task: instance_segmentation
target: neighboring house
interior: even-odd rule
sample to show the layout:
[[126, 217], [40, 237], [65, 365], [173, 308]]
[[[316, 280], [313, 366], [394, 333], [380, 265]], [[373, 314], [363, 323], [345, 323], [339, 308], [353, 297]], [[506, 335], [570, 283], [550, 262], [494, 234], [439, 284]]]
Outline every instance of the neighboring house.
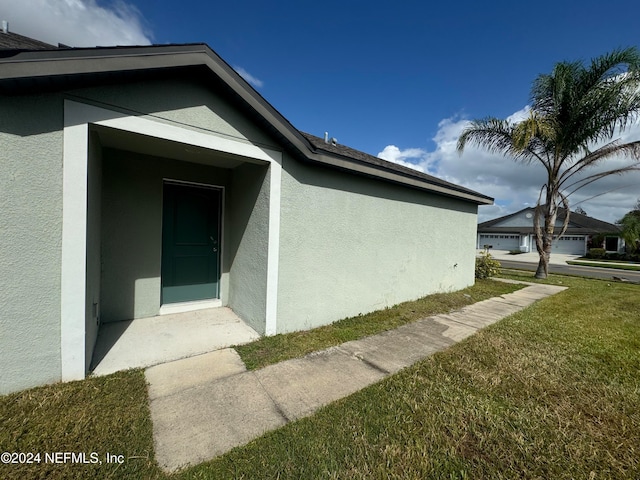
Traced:
[[1, 32], [0, 39], [12, 40], [11, 49], [0, 52], [0, 297], [0, 394], [50, 382], [85, 378], [100, 324], [212, 306], [228, 306], [259, 333], [269, 335], [311, 328], [436, 292], [460, 289], [473, 284], [478, 205], [493, 203], [490, 197], [299, 131], [205, 44], [85, 48], [38, 47]]
[[[519, 250], [523, 252], [536, 252], [533, 220], [535, 208], [530, 207], [506, 216], [478, 224], [477, 246], [480, 250], [487, 245], [496, 250]], [[567, 230], [563, 236], [554, 240], [552, 248], [552, 253], [583, 255], [587, 252], [590, 242], [598, 238], [602, 238], [603, 244], [594, 246], [601, 246], [611, 252], [621, 252], [624, 248], [624, 242], [619, 236], [620, 228], [615, 225], [571, 211]], [[565, 217], [565, 209], [560, 208], [556, 224], [556, 232], [560, 233]]]

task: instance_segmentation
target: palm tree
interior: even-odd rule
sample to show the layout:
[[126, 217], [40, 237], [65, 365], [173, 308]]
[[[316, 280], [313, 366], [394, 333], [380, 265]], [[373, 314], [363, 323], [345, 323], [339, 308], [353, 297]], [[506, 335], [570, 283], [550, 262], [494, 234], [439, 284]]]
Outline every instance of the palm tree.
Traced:
[[[563, 62], [556, 64], [551, 74], [540, 75], [533, 83], [531, 91], [531, 105], [528, 118], [519, 122], [490, 118], [472, 121], [464, 130], [458, 140], [457, 149], [461, 154], [468, 142], [527, 164], [541, 163], [547, 173], [547, 180], [540, 191], [534, 217], [536, 247], [540, 258], [535, 278], [546, 278], [554, 233], [554, 229], [559, 207], [564, 207], [567, 213], [559, 237], [565, 233], [569, 220], [569, 196], [577, 190], [603, 177], [640, 169], [640, 141], [625, 143], [613, 138], [616, 132], [623, 130], [637, 118], [640, 111], [640, 54], [635, 47], [615, 51], [592, 60], [588, 68], [581, 62]], [[585, 171], [615, 156], [626, 156], [632, 160], [631, 164], [621, 168], [615, 168], [585, 176]]]
[[640, 250], [639, 246], [640, 244], [640, 199], [638, 199], [634, 209], [624, 215], [624, 217], [617, 222], [622, 228], [622, 236], [626, 243], [628, 253], [634, 253]]

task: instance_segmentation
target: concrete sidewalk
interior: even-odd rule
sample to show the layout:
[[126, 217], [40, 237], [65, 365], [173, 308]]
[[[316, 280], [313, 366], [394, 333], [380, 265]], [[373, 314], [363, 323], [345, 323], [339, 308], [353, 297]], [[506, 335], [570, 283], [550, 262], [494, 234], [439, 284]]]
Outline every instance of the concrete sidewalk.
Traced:
[[151, 367], [146, 372], [150, 395], [156, 458], [160, 466], [167, 471], [174, 471], [189, 464], [196, 464], [209, 460], [289, 422], [312, 414], [320, 407], [351, 394], [471, 335], [480, 329], [522, 309], [538, 300], [562, 291], [567, 287], [536, 284], [531, 284], [522, 290], [473, 304], [454, 312], [425, 318], [392, 330], [273, 365], [254, 371], [247, 371], [234, 349], [225, 349], [203, 355]]

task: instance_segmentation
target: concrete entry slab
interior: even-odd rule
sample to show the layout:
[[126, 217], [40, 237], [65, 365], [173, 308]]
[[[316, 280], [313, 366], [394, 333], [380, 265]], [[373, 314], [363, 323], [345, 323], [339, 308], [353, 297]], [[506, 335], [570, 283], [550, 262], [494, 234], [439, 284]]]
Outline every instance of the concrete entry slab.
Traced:
[[259, 334], [246, 324], [228, 308], [214, 308], [188, 312], [105, 324], [101, 326], [92, 361], [94, 375], [104, 375], [131, 368], [146, 367], [193, 356], [252, 341], [261, 338]]

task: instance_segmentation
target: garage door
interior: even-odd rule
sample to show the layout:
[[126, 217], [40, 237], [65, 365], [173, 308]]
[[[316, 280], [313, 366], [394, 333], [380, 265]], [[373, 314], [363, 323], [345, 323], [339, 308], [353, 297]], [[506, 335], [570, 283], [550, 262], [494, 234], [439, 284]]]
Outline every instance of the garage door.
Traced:
[[552, 253], [566, 254], [577, 255], [585, 255], [585, 240], [583, 236], [564, 236], [559, 239], [554, 240], [552, 248]]
[[484, 245], [492, 245], [493, 250], [519, 250], [520, 235], [509, 235], [487, 234], [480, 234], [479, 239], [479, 248], [484, 248]]

